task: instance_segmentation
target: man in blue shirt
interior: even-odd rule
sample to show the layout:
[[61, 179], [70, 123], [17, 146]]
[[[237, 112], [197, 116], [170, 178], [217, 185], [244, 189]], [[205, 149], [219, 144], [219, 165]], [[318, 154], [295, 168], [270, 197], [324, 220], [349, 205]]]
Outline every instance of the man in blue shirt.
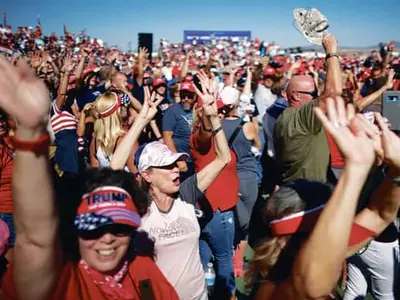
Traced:
[[[185, 82], [181, 84], [180, 91], [180, 102], [173, 105], [167, 109], [163, 117], [162, 124], [163, 138], [168, 147], [175, 152], [181, 152], [190, 153], [190, 136], [192, 131], [193, 113], [193, 107], [196, 100], [196, 96], [193, 84], [190, 82]], [[182, 181], [193, 174], [194, 170], [191, 157], [190, 156], [186, 162], [183, 161], [177, 162], [181, 173], [181, 181]]]

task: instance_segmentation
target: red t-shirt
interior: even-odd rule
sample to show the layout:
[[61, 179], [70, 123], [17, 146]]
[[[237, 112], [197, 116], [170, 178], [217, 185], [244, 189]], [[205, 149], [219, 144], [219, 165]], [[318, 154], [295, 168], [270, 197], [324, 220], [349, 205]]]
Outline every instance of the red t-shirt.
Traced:
[[[148, 257], [137, 256], [129, 265], [129, 270], [121, 282], [122, 286], [132, 294], [135, 300], [141, 299], [139, 284], [143, 280], [150, 280], [155, 299], [172, 300], [179, 299], [173, 287], [163, 275], [156, 265], [153, 260]], [[64, 265], [57, 284], [56, 290], [48, 299], [61, 300], [69, 300], [73, 299], [86, 300], [102, 300], [108, 299], [103, 291], [92, 280], [87, 272], [81, 271], [75, 263], [70, 262]], [[2, 283], [2, 299], [17, 299], [17, 295], [13, 280], [13, 266], [11, 265], [4, 276]]]
[[345, 162], [340, 150], [339, 149], [334, 139], [329, 133], [325, 131], [327, 137], [330, 150], [331, 167], [336, 168], [343, 168], [345, 164]]
[[[232, 160], [221, 172], [207, 189], [207, 191], [205, 195], [214, 212], [218, 209], [225, 211], [234, 207], [238, 201], [239, 183], [236, 164], [236, 153], [231, 149], [230, 151]], [[214, 148], [214, 139], [212, 136], [210, 150], [205, 154], [201, 154], [196, 147], [196, 143], [194, 140], [196, 134], [192, 134], [190, 140], [191, 155], [193, 159], [194, 166], [196, 173], [201, 170], [216, 158], [216, 154]]]
[[12, 177], [14, 161], [13, 157], [14, 151], [10, 148], [4, 144], [0, 144], [0, 213], [13, 213], [12, 194]]

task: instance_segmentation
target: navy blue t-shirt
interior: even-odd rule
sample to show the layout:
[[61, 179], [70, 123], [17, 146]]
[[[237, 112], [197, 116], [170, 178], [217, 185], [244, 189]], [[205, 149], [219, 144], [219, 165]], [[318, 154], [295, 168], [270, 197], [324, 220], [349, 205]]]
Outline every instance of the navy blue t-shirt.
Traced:
[[166, 110], [162, 121], [162, 125], [163, 131], [173, 131], [173, 138], [175, 146], [178, 152], [190, 153], [190, 137], [192, 130], [192, 125], [193, 119], [192, 114], [192, 110], [185, 111], [180, 104], [175, 104]]
[[82, 110], [84, 106], [88, 103], [94, 102], [97, 98], [97, 97], [106, 92], [106, 88], [105, 83], [97, 86], [93, 89], [84, 88], [77, 94], [76, 98], [79, 109], [80, 110]]

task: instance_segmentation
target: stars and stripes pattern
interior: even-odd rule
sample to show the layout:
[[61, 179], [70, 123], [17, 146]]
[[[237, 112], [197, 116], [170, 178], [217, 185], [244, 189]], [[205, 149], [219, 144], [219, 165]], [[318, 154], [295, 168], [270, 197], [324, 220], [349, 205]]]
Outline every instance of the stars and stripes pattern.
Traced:
[[75, 217], [74, 224], [77, 230], [84, 231], [89, 231], [94, 230], [102, 226], [115, 223], [111, 217], [104, 216], [96, 213], [90, 212], [92, 213], [80, 214]]

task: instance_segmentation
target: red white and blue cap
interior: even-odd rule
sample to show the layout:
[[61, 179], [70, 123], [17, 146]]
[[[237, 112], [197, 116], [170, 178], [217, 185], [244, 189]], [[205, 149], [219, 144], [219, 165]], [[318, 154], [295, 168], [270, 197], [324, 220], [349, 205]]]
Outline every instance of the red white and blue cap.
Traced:
[[74, 222], [75, 228], [79, 231], [92, 231], [106, 225], [117, 224], [127, 225], [136, 228], [140, 227], [141, 222], [141, 218], [130, 194], [125, 190], [119, 187], [113, 186], [104, 186], [95, 189], [89, 193], [83, 195]]

